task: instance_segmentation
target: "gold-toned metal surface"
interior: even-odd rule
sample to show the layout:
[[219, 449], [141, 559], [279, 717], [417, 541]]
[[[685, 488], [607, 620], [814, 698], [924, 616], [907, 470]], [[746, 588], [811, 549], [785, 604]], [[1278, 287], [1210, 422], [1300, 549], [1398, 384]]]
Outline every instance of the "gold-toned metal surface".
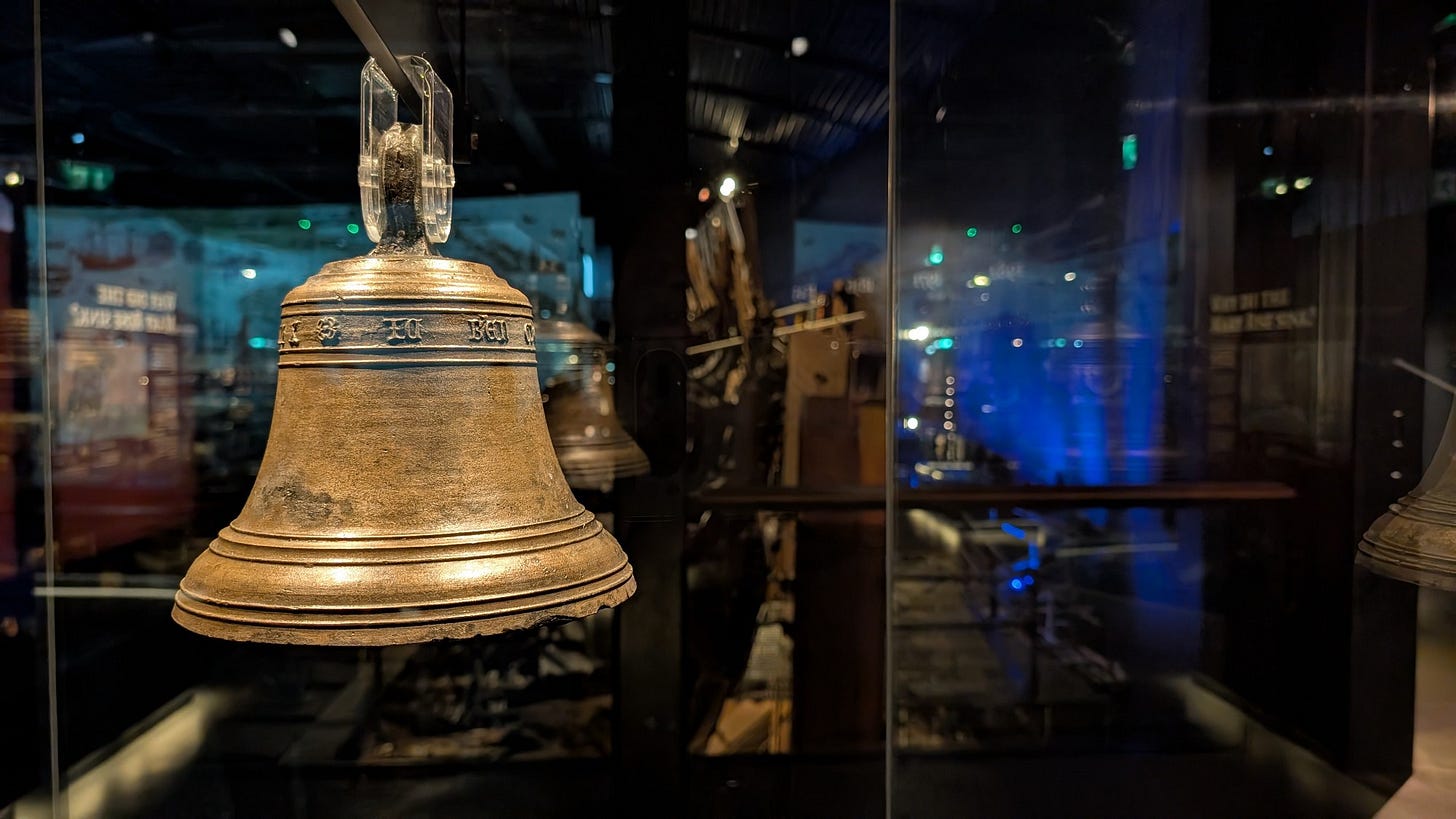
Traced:
[[625, 600], [636, 589], [631, 568], [620, 546], [574, 498], [552, 452], [535, 377], [534, 324], [528, 301], [483, 265], [437, 257], [371, 256], [332, 263], [285, 298], [279, 332], [279, 377], [274, 419], [259, 477], [242, 512], [195, 562], [179, 590], [174, 618], [203, 635], [249, 641], [343, 645], [380, 645], [496, 633], [560, 617], [583, 616]]
[[[535, 325], [529, 301], [486, 266], [434, 255], [430, 241], [448, 236], [449, 197], [427, 198], [419, 126], [395, 124], [377, 134], [379, 196], [370, 230], [380, 243], [370, 255], [331, 263], [284, 298], [278, 335], [279, 372], [272, 428], [256, 482], [241, 513], [191, 566], [176, 597], [173, 619], [199, 634], [233, 640], [324, 645], [385, 645], [499, 633], [559, 618], [580, 617], [622, 602], [636, 590], [632, 570], [620, 545], [575, 499], [552, 450], [537, 384]], [[366, 66], [366, 90], [379, 93], [383, 79], [371, 80]]]
[[616, 413], [606, 365], [606, 341], [579, 322], [540, 321], [541, 341], [567, 353], [565, 368], [546, 385], [546, 416], [549, 433], [567, 482], [575, 489], [609, 491], [617, 479], [646, 474], [650, 468], [647, 457], [623, 427]]
[[1388, 577], [1425, 586], [1456, 591], [1456, 408], [1453, 409], [1437, 453], [1419, 485], [1376, 521], [1361, 539], [1356, 563]]

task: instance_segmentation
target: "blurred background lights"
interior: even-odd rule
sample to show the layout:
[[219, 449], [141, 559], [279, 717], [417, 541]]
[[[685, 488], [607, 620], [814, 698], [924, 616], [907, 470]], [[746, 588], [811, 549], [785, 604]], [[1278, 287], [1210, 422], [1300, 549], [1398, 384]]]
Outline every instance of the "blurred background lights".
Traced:
[[724, 177], [721, 182], [719, 188], [720, 195], [726, 198], [732, 196], [738, 188], [738, 183], [735, 177], [730, 175]]
[[1077, 274], [1073, 271], [1068, 271], [1063, 277], [1065, 282], [1072, 282], [1076, 280]]
[[928, 326], [922, 325], [912, 328], [907, 334], [907, 339], [914, 341], [923, 341], [929, 338], [930, 330]]
[[790, 52], [793, 56], [798, 57], [804, 56], [809, 49], [809, 41], [806, 37], [800, 36], [792, 38], [790, 45]]
[[24, 182], [24, 178], [18, 171], [12, 170], [5, 174], [4, 179], [5, 185], [11, 187], [18, 186]]
[[973, 277], [973, 281], [976, 286], [985, 287], [989, 286], [991, 284], [991, 280], [989, 276], [985, 274], [978, 274]]
[[71, 134], [71, 142], [76, 145], [84, 144], [86, 138], [84, 133], [79, 131]]
[[282, 44], [289, 48], [296, 48], [299, 43], [295, 34], [290, 28], [283, 27], [278, 29], [278, 38]]
[[252, 268], [244, 268], [239, 271], [243, 278], [248, 279], [255, 279], [257, 275], [256, 269]]

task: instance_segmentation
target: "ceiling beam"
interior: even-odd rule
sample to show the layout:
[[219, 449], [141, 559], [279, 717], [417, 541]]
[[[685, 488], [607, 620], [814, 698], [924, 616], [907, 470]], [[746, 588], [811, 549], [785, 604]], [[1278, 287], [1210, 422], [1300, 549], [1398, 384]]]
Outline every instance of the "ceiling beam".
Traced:
[[[776, 55], [785, 55], [789, 50], [790, 38], [724, 29], [710, 26], [695, 25], [690, 28], [690, 36], [741, 47], [747, 47], [770, 52]], [[800, 63], [856, 75], [888, 85], [889, 67], [865, 61], [839, 57], [812, 49], [808, 54], [790, 59]]]
[[747, 91], [737, 87], [720, 83], [692, 82], [687, 85], [690, 93], [697, 92], [734, 99], [773, 110], [779, 113], [802, 117], [840, 128], [849, 128], [858, 132], [864, 130], [861, 123], [850, 121], [850, 117], [840, 116], [820, 107], [799, 105], [791, 100], [773, 95]]

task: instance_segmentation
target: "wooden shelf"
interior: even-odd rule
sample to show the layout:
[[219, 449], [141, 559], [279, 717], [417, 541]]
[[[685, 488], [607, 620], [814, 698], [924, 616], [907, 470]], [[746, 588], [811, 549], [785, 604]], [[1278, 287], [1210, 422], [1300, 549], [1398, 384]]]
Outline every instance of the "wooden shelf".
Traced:
[[[950, 488], [917, 489], [901, 488], [895, 501], [899, 509], [961, 510], [992, 507], [1051, 508], [1162, 507], [1287, 500], [1297, 496], [1293, 488], [1278, 482], [1178, 482], [1141, 485], [1058, 486], [1031, 485], [1008, 487], [973, 486]], [[725, 489], [703, 492], [692, 498], [699, 507], [727, 511], [837, 511], [882, 510], [887, 507], [884, 487], [850, 487], [836, 490], [784, 488], [770, 489]]]

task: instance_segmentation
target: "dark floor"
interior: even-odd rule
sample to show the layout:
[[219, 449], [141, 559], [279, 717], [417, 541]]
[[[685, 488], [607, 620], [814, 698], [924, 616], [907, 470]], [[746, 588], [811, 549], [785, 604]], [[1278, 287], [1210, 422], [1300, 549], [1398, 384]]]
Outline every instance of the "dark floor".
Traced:
[[[680, 786], [663, 779], [624, 786], [611, 759], [362, 767], [338, 752], [356, 725], [347, 696], [370, 664], [360, 652], [224, 646], [189, 640], [176, 629], [136, 650], [150, 661], [140, 665], [79, 648], [114, 644], [113, 637], [90, 633], [103, 621], [128, 634], [146, 634], [113, 606], [108, 619], [62, 618], [68, 645], [77, 647], [63, 668], [62, 733], [76, 758], [70, 816], [304, 819], [340, 817], [583, 817], [599, 815], [729, 817], [872, 817], [885, 815], [885, 766], [881, 755], [691, 758]], [[1183, 749], [902, 756], [891, 778], [892, 815], [901, 817], [1367, 817], [1380, 808], [1382, 797], [1343, 776], [1315, 756], [1255, 724], [1227, 702], [1185, 680], [1179, 700], [1192, 718], [1218, 735], [1219, 743]], [[20, 804], [14, 819], [51, 815], [42, 787]], [[183, 691], [140, 722], [126, 708]], [[135, 613], [136, 620], [165, 620], [165, 610]], [[201, 665], [210, 670], [203, 686], [189, 688]]]

